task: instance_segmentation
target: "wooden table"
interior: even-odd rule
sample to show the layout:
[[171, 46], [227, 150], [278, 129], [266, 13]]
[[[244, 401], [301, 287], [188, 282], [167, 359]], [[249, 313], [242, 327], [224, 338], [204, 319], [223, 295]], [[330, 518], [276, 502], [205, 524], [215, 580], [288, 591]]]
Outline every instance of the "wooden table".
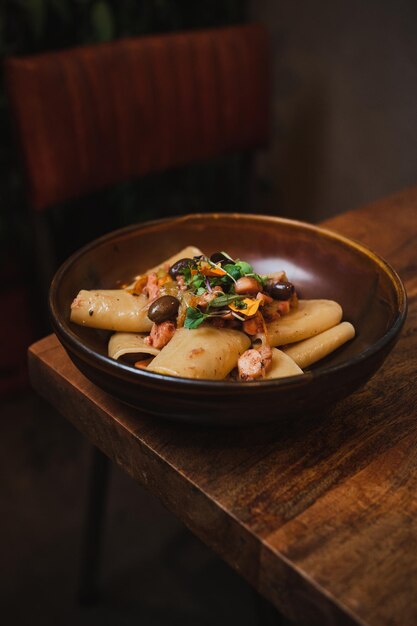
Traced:
[[288, 425], [239, 430], [215, 430], [172, 424], [127, 407], [94, 386], [74, 367], [56, 338], [51, 335], [29, 348], [32, 385], [104, 453], [159, 498], [186, 525], [286, 615], [300, 624], [352, 624], [412, 626], [417, 623], [417, 230], [417, 187], [326, 221], [324, 225], [371, 246], [393, 264], [405, 282], [409, 297], [409, 315], [400, 340], [384, 366], [365, 387], [324, 416]]

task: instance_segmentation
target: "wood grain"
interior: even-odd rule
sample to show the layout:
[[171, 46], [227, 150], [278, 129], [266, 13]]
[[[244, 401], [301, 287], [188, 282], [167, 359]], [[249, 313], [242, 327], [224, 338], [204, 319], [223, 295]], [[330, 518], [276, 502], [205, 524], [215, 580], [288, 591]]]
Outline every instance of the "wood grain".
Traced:
[[393, 264], [405, 281], [410, 296], [408, 321], [397, 345], [382, 368], [364, 388], [327, 413], [285, 425], [252, 429], [209, 429], [166, 423], [123, 406], [95, 387], [76, 370], [53, 335], [30, 348], [30, 371], [34, 387], [119, 465], [153, 493], [195, 533], [290, 618], [301, 624], [414, 625], [417, 621], [417, 525], [415, 521], [417, 512], [417, 395], [415, 382], [417, 370], [417, 294], [415, 272], [417, 241], [417, 187], [329, 221], [325, 225], [368, 244]]

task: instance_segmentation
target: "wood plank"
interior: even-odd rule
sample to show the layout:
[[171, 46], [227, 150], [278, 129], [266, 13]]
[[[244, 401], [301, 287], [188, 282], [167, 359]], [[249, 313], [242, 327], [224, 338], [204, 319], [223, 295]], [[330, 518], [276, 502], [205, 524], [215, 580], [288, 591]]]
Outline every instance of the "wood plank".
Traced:
[[30, 348], [30, 370], [34, 387], [72, 421], [76, 427], [138, 481], [155, 494], [201, 538], [289, 617], [302, 624], [417, 624], [417, 565], [414, 558], [417, 541], [416, 508], [417, 465], [416, 438], [417, 308], [415, 266], [417, 243], [417, 187], [354, 212], [331, 219], [325, 225], [367, 243], [391, 262], [404, 279], [411, 298], [409, 316], [400, 340], [383, 367], [364, 388], [320, 418], [306, 418], [292, 424], [243, 429], [212, 429], [167, 423], [120, 404], [98, 389], [77, 371], [54, 336], [46, 338]]
[[417, 275], [416, 266], [417, 234], [416, 230], [417, 210], [417, 187], [413, 187], [368, 205], [364, 207], [335, 217], [325, 221], [322, 225], [355, 239], [372, 248], [392, 264], [406, 284], [408, 297], [413, 299], [417, 294]]

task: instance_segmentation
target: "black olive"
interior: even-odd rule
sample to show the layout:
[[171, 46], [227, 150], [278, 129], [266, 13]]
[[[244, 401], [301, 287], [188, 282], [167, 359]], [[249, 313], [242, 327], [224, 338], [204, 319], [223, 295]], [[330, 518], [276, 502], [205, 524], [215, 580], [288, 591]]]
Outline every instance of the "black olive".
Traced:
[[215, 263], [216, 264], [221, 263], [219, 264], [229, 263], [231, 262], [229, 258], [228, 258], [221, 252], [214, 252], [210, 257], [211, 262]]
[[153, 302], [150, 306], [147, 314], [149, 319], [153, 322], [158, 323], [158, 324], [168, 320], [172, 320], [176, 317], [180, 303], [178, 299], [172, 296], [164, 295], [159, 298]]
[[183, 274], [185, 268], [190, 267], [195, 267], [195, 261], [190, 258], [184, 258], [179, 260], [172, 265], [169, 270], [169, 275], [175, 280], [177, 276]]
[[267, 283], [265, 290], [273, 299], [278, 300], [289, 300], [294, 293], [295, 289], [293, 284], [284, 280], [283, 282], [271, 282]]

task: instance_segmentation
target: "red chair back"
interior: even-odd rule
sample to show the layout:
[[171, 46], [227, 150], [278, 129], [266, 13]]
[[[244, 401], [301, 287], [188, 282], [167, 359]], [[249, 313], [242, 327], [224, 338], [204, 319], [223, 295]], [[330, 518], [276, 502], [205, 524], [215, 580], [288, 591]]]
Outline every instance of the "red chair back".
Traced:
[[6, 61], [6, 78], [9, 97], [22, 153], [30, 205], [39, 210], [63, 201], [133, 177], [167, 169], [228, 152], [254, 149], [265, 144], [268, 138], [269, 64], [266, 33], [260, 25], [250, 24], [236, 27], [118, 40], [114, 42], [19, 58], [11, 58]]

